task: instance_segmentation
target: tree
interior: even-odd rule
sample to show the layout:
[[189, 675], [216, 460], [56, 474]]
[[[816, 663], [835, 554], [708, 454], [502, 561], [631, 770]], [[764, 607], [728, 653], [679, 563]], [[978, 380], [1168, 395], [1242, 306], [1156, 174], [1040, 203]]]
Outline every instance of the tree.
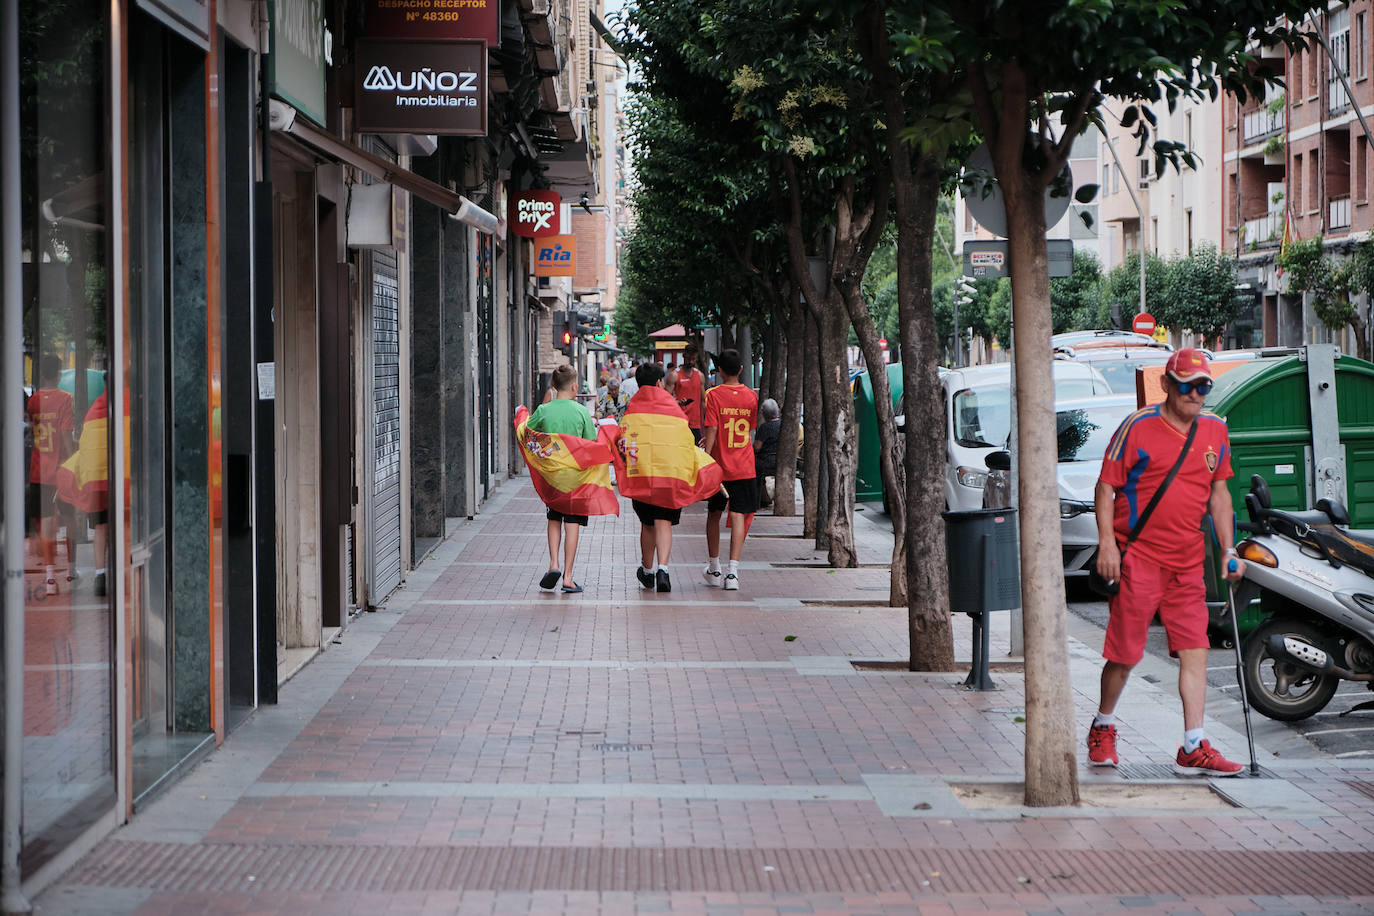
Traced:
[[1088, 251], [1074, 251], [1072, 272], [1069, 277], [1050, 278], [1052, 332], [1056, 333], [1093, 328], [1100, 310], [1102, 277], [1101, 266], [1095, 254]]
[[[979, 130], [986, 139], [1006, 210], [1016, 331], [1015, 361], [1017, 398], [1022, 591], [1026, 665], [1026, 804], [1060, 805], [1078, 802], [1076, 747], [1069, 682], [1062, 560], [1056, 544], [1041, 535], [1059, 525], [1053, 392], [1049, 339], [1052, 327], [1047, 262], [1045, 196], [1066, 165], [1072, 143], [1101, 113], [1104, 96], [1124, 100], [1122, 125], [1135, 131], [1141, 154], [1149, 146], [1156, 118], [1149, 106], [1230, 90], [1243, 99], [1277, 77], [1246, 51], [1253, 43], [1302, 42], [1281, 17], [1290, 13], [1300, 18], [1313, 3], [1258, 3], [1251, 0], [1090, 0], [1067, 4], [1053, 0], [1027, 0], [1013, 5], [994, 0], [954, 0], [936, 5], [961, 27], [954, 56], [969, 61], [968, 80]], [[1192, 153], [1173, 140], [1155, 139], [1151, 148], [1157, 173], [1170, 164], [1197, 162]]]
[[1202, 244], [1190, 255], [1171, 262], [1168, 267], [1168, 296], [1158, 312], [1152, 312], [1157, 322], [1167, 328], [1195, 332], [1205, 344], [1216, 340], [1239, 315], [1246, 303], [1236, 294], [1237, 267], [1234, 259], [1218, 250], [1215, 245]]
[[[1129, 327], [1133, 316], [1137, 314], [1140, 307], [1139, 290], [1140, 252], [1134, 251], [1128, 254], [1123, 262], [1107, 274], [1104, 283], [1105, 288], [1096, 322], [1098, 327]], [[1146, 300], [1145, 309], [1157, 318], [1162, 313], [1168, 313], [1169, 278], [1168, 267], [1162, 259], [1151, 253], [1146, 255]]]
[[1370, 282], [1374, 282], [1374, 252], [1368, 240], [1360, 242], [1352, 258], [1341, 264], [1325, 253], [1324, 240], [1319, 236], [1312, 239], [1292, 243], [1284, 247], [1276, 259], [1277, 266], [1287, 274], [1290, 293], [1308, 294], [1315, 314], [1330, 331], [1342, 330], [1348, 325], [1354, 330], [1357, 343], [1357, 356], [1368, 360], [1369, 348], [1366, 326], [1357, 306], [1351, 301], [1353, 293], [1371, 290]]

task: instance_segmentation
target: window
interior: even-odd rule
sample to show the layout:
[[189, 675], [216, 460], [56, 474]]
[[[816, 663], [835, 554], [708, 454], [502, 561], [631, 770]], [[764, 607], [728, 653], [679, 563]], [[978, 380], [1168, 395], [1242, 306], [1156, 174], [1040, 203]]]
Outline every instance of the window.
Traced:
[[1293, 156], [1293, 164], [1291, 172], [1292, 192], [1291, 200], [1294, 212], [1298, 215], [1302, 213], [1304, 205], [1303, 192], [1304, 164], [1302, 155], [1298, 154]]
[[1354, 178], [1353, 184], [1355, 192], [1354, 196], [1356, 200], [1363, 201], [1367, 200], [1368, 143], [1363, 136], [1356, 138], [1356, 148], [1353, 166]]
[[1349, 12], [1348, 8], [1343, 7], [1330, 13], [1328, 17], [1328, 40], [1331, 60], [1328, 64], [1328, 107], [1331, 112], [1343, 111], [1349, 107], [1350, 100], [1341, 76], [1350, 72], [1350, 51]]
[[1110, 181], [1112, 165], [1110, 162], [1103, 161], [1102, 166], [1101, 193], [1107, 193], [1110, 185]]
[[1192, 209], [1185, 209], [1185, 217], [1186, 251], [1190, 257], [1193, 251], [1193, 213]]
[[1290, 62], [1290, 71], [1288, 83], [1290, 90], [1290, 94], [1294, 97], [1289, 101], [1293, 104], [1301, 103], [1303, 80], [1303, 53], [1301, 49], [1296, 49], [1291, 53]]
[[1151, 174], [1151, 162], [1147, 159], [1137, 159], [1138, 171], [1137, 188], [1148, 188]]
[[1318, 211], [1322, 204], [1320, 197], [1320, 176], [1319, 169], [1320, 161], [1318, 151], [1314, 149], [1310, 154], [1308, 158], [1309, 173], [1308, 180], [1308, 187], [1310, 200], [1309, 209], [1313, 212]]
[[1307, 72], [1307, 77], [1308, 97], [1313, 98], [1317, 97], [1318, 73], [1320, 69], [1320, 60], [1314, 52], [1311, 60], [1306, 68]]
[[1356, 79], [1363, 79], [1367, 77], [1367, 15], [1364, 11], [1356, 15], [1356, 27], [1354, 35], [1355, 48], [1354, 67], [1354, 75]]
[[1151, 222], [1151, 243], [1153, 247], [1153, 251], [1156, 256], [1159, 252], [1159, 224], [1158, 217], [1152, 217]]
[[1184, 121], [1185, 145], [1188, 150], [1192, 150], [1194, 147], [1192, 114], [1190, 110], [1184, 114]]

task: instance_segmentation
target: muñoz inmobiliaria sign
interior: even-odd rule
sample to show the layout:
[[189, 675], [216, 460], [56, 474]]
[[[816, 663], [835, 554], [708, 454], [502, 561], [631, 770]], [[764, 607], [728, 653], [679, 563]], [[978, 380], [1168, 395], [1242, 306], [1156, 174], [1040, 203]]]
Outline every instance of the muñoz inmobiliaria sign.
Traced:
[[354, 103], [358, 131], [370, 133], [399, 133], [483, 136], [487, 133], [487, 51], [482, 41], [395, 41], [364, 39], [357, 41], [355, 71], [359, 81]]

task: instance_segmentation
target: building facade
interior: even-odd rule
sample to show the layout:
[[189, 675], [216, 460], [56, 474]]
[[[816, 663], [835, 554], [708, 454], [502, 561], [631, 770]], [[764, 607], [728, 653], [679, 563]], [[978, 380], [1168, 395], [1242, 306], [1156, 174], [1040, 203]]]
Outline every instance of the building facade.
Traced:
[[[383, 4], [357, 0], [22, 0], [5, 4], [0, 41], [3, 328], [0, 355], [7, 387], [0, 469], [3, 532], [4, 850], [0, 871], [7, 895], [35, 891], [214, 748], [357, 615], [381, 604], [431, 548], [523, 466], [512, 439], [515, 408], [538, 400], [552, 305], [576, 305], [573, 284], [551, 300], [531, 272], [532, 242], [514, 234], [505, 216], [511, 195], [534, 187], [599, 204], [602, 149], [592, 128], [593, 62], [609, 55], [584, 0], [501, 0], [466, 35], [398, 33]], [[466, 126], [406, 109], [393, 124], [367, 109], [376, 92], [417, 77], [385, 49], [390, 40], [407, 55], [448, 54], [427, 97], [470, 90]], [[605, 252], [613, 213], [601, 210], [602, 225], [579, 227]]]

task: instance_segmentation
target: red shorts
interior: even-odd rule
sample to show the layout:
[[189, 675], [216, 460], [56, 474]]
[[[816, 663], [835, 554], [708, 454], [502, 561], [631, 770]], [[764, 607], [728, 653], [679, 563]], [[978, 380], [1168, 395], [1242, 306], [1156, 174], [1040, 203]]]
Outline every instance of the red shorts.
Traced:
[[1109, 602], [1110, 613], [1102, 656], [1109, 661], [1132, 666], [1142, 660], [1149, 626], [1157, 610], [1165, 628], [1171, 655], [1175, 655], [1181, 650], [1210, 647], [1207, 631], [1208, 614], [1202, 564], [1183, 573], [1162, 568], [1128, 550], [1123, 561], [1120, 591]]

